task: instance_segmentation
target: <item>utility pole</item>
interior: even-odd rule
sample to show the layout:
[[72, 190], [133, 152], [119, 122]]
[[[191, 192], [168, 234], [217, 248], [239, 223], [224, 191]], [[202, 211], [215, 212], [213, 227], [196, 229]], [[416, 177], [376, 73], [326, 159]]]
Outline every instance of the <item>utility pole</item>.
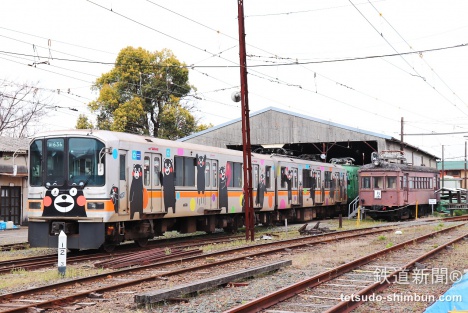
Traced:
[[252, 177], [251, 154], [250, 132], [249, 117], [248, 92], [247, 81], [247, 66], [246, 57], [245, 36], [244, 19], [243, 0], [238, 0], [238, 13], [239, 35], [240, 72], [241, 84], [241, 96], [242, 118], [242, 132], [243, 156], [244, 194], [245, 225], [246, 229], [246, 240], [254, 241], [254, 219], [252, 192]]
[[[404, 119], [405, 118], [401, 117], [401, 140], [400, 138], [401, 144], [400, 148], [401, 152], [401, 155], [403, 158], [404, 154], [404, 146], [403, 141], [404, 137], [403, 139], [404, 133]], [[400, 162], [400, 163], [404, 163], [402, 158]]]
[[464, 188], [467, 189], [467, 141], [465, 141], [465, 152], [464, 173]]

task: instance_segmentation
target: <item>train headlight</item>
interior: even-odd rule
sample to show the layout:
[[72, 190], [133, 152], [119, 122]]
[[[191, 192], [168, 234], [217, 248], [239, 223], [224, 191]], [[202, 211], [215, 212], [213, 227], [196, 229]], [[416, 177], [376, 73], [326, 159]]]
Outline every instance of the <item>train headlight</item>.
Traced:
[[102, 202], [89, 202], [87, 205], [87, 209], [90, 210], [100, 210], [104, 209], [104, 203]]

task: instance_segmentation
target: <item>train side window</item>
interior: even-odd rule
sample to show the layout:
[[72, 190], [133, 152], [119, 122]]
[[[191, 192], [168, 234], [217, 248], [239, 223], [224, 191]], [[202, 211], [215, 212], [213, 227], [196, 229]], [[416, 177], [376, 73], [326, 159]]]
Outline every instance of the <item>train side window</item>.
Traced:
[[176, 186], [195, 186], [195, 168], [194, 166], [195, 162], [195, 158], [175, 156], [174, 158], [175, 162], [175, 166]]
[[252, 182], [252, 186], [253, 188], [257, 188], [259, 180], [259, 166], [255, 164], [253, 165]]
[[230, 181], [229, 182], [229, 187], [242, 187], [242, 163], [234, 162], [227, 162], [228, 164], [228, 168], [230, 165], [231, 170], [231, 174], [232, 176]]
[[373, 187], [379, 189], [383, 188], [383, 177], [378, 176], [374, 176], [373, 179]]
[[216, 164], [214, 160], [212, 167], [213, 183], [213, 187], [217, 187], [218, 178], [218, 174], [217, 163]]
[[324, 172], [325, 178], [324, 176], [325, 182], [325, 188], [330, 188], [331, 184], [332, 176], [332, 172], [328, 171], [326, 171]]
[[316, 186], [317, 188], [321, 187], [322, 183], [322, 181], [321, 170], [316, 170], [315, 172], [314, 170], [313, 177], [314, 175], [313, 180], [315, 177], [316, 182]]
[[207, 161], [205, 167], [205, 186], [208, 187], [210, 186], [210, 181], [211, 177], [210, 173], [211, 167], [210, 161]]
[[[281, 167], [281, 187], [283, 188], [287, 188], [287, 182], [289, 173], [291, 170], [287, 167]], [[289, 179], [291, 179], [290, 177]]]
[[361, 181], [361, 185], [363, 189], [370, 189], [370, 185], [371, 177], [362, 177]]
[[126, 172], [125, 174], [126, 166], [126, 156], [124, 155], [120, 155], [119, 158], [119, 164], [120, 180], [126, 180]]
[[395, 189], [396, 187], [396, 177], [394, 176], [388, 176], [387, 179], [386, 185], [388, 189]]
[[160, 160], [158, 156], [157, 156], [152, 160], [154, 160], [153, 167], [154, 173], [153, 178], [154, 176], [154, 186], [160, 186], [160, 170], [161, 172], [160, 165]]
[[271, 166], [265, 166], [265, 182], [266, 188], [271, 188]]
[[293, 168], [293, 175], [292, 179], [293, 185], [292, 183], [292, 188], [295, 189], [298, 187], [298, 173], [297, 168]]
[[145, 186], [149, 186], [150, 182], [150, 158], [147, 156], [145, 156], [144, 159], [143, 179], [143, 180]]
[[309, 169], [303, 169], [302, 173], [303, 179], [303, 188], [309, 188], [311, 187], [311, 183], [312, 177], [311, 170]]

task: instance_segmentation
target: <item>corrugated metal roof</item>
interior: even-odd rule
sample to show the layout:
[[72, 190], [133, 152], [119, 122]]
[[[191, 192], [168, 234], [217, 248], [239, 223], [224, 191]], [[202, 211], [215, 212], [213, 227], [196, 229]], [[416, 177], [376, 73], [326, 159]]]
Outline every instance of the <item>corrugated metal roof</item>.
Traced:
[[1, 136], [0, 139], [0, 152], [17, 152], [20, 154], [26, 154], [28, 150], [30, 139], [28, 138], [15, 138], [11, 137]]
[[[294, 116], [316, 122], [352, 131], [385, 139], [389, 140], [394, 139], [393, 137], [364, 130], [324, 120], [308, 116], [285, 110], [273, 107], [267, 107], [267, 108], [250, 114], [249, 116], [251, 117], [262, 114], [268, 111], [273, 111]], [[195, 133], [186, 137], [178, 139], [178, 141], [185, 141], [205, 134], [224, 127], [242, 121], [241, 117], [230, 121], [213, 127], [200, 132]]]

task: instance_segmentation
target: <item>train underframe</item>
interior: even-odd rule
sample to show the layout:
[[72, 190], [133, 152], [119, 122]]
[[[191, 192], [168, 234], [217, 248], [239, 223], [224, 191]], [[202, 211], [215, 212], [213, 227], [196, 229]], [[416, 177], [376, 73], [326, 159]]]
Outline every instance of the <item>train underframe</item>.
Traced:
[[429, 205], [418, 205], [417, 208], [415, 204], [410, 206], [398, 207], [374, 206], [365, 206], [364, 209], [365, 214], [369, 216], [375, 220], [396, 221], [412, 219], [416, 218], [416, 210], [418, 218], [429, 215], [430, 209]]
[[[72, 220], [62, 220], [30, 221], [28, 233], [30, 246], [55, 248], [58, 244], [58, 236], [63, 229], [67, 237], [67, 248], [71, 250], [100, 249], [110, 252], [118, 245], [125, 241], [133, 241], [138, 245], [142, 247], [146, 246], [147, 242], [157, 236], [161, 236], [168, 231], [177, 231], [181, 233], [192, 233], [198, 231], [211, 233], [218, 229], [222, 229], [226, 232], [233, 233], [244, 226], [245, 213], [236, 214], [214, 214], [201, 216], [174, 218], [159, 218], [106, 223], [102, 223]], [[265, 212], [255, 211], [255, 223], [259, 225], [268, 226], [276, 224], [284, 224], [286, 220], [290, 223], [298, 223], [310, 221], [316, 219], [336, 217], [347, 212], [347, 204], [338, 204], [327, 207], [298, 207]]]

